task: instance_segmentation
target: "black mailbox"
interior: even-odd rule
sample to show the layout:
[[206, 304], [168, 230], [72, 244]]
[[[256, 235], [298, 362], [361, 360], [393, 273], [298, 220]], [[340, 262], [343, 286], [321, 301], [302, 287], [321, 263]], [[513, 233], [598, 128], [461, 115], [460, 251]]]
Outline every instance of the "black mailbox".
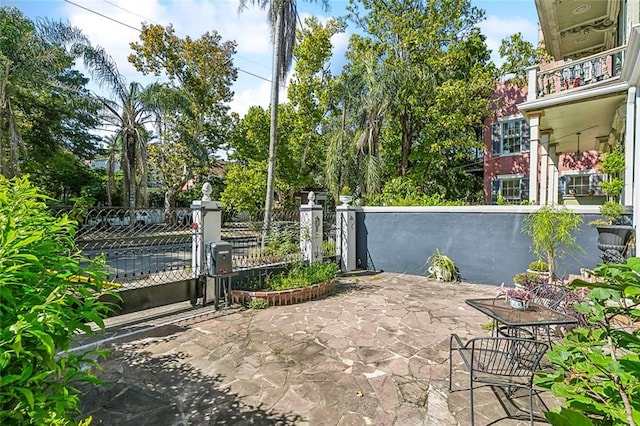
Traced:
[[206, 263], [207, 269], [207, 275], [212, 276], [217, 276], [229, 274], [232, 272], [232, 248], [231, 244], [225, 241], [219, 241], [207, 243], [206, 248], [207, 259]]

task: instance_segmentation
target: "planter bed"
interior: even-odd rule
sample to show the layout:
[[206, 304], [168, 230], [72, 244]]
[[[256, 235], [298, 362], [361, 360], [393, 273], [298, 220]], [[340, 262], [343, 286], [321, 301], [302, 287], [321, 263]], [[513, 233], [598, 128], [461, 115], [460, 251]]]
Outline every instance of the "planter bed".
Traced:
[[254, 299], [266, 300], [270, 306], [278, 306], [296, 304], [319, 298], [331, 293], [335, 290], [335, 280], [332, 280], [316, 284], [306, 287], [288, 290], [274, 291], [254, 291], [232, 290], [231, 295], [232, 299], [232, 303], [245, 305]]

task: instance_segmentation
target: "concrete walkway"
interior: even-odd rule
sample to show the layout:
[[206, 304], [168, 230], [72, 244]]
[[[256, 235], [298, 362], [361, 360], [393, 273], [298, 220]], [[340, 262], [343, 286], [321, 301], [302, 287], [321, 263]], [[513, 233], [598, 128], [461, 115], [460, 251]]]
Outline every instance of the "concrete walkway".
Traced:
[[[472, 297], [494, 297], [495, 287], [462, 283], [441, 283], [415, 276], [383, 273], [341, 279], [336, 293], [320, 300], [262, 310], [248, 310], [233, 307], [214, 313], [212, 307], [184, 310], [168, 317], [158, 313], [111, 319], [106, 333], [99, 336], [111, 339], [102, 345], [114, 353], [103, 364], [106, 387], [83, 386], [82, 411], [84, 416], [93, 416], [93, 424], [126, 425], [292, 424], [303, 425], [469, 425], [470, 421], [468, 375], [460, 368], [454, 375], [454, 381], [461, 391], [448, 393], [448, 347], [450, 333], [457, 333], [464, 339], [488, 334], [481, 326], [490, 322], [486, 316], [465, 305], [464, 299]], [[518, 413], [504, 396], [484, 387], [476, 393], [476, 424], [525, 425], [529, 421], [501, 418]], [[549, 407], [558, 403], [545, 393], [544, 399]], [[536, 413], [541, 421], [540, 398], [536, 398]]]

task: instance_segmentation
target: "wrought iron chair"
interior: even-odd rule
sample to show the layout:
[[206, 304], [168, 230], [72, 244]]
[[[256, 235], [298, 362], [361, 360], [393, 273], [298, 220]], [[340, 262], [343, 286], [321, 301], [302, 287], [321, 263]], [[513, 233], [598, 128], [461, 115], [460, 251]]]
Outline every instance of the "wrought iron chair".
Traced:
[[534, 420], [533, 409], [533, 383], [534, 373], [539, 369], [541, 360], [549, 347], [546, 343], [533, 340], [507, 337], [489, 337], [473, 338], [465, 344], [455, 333], [450, 336], [449, 373], [449, 392], [453, 391], [452, 373], [454, 352], [460, 356], [470, 375], [470, 392], [471, 424], [474, 425], [474, 389], [476, 382], [485, 385], [503, 387], [510, 395], [515, 388], [523, 388], [528, 390], [529, 412], [531, 426]]

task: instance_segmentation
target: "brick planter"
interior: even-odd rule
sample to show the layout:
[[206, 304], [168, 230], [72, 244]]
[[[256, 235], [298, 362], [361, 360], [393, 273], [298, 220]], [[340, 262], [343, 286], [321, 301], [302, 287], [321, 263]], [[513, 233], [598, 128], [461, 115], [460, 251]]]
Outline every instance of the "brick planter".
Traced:
[[335, 290], [335, 280], [325, 282], [312, 285], [307, 287], [289, 290], [273, 291], [250, 291], [232, 290], [231, 295], [233, 304], [248, 304], [251, 300], [256, 299], [266, 300], [270, 306], [279, 306], [300, 303], [319, 298], [331, 293]]

